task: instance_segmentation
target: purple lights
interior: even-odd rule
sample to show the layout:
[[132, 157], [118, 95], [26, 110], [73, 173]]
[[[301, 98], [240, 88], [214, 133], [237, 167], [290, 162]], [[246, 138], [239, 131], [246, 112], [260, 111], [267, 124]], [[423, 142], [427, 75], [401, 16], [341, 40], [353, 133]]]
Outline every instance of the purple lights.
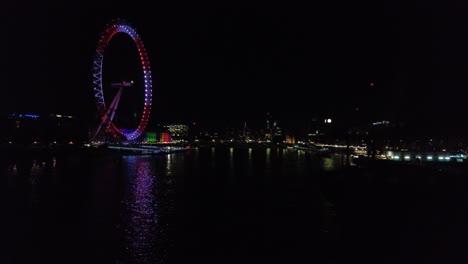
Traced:
[[102, 81], [102, 73], [104, 53], [108, 44], [115, 34], [123, 33], [132, 38], [137, 47], [144, 74], [144, 80], [145, 88], [144, 107], [143, 112], [139, 124], [135, 130], [129, 132], [120, 130], [112, 123], [107, 130], [115, 137], [122, 135], [128, 140], [135, 140], [142, 134], [146, 127], [151, 113], [152, 93], [152, 82], [150, 66], [147, 53], [143, 43], [137, 32], [127, 22], [118, 19], [106, 27], [98, 41], [93, 63], [93, 81], [94, 95], [96, 102], [98, 112], [100, 116], [105, 116], [107, 109], [104, 96]]
[[158, 244], [164, 241], [164, 237], [162, 233], [164, 230], [160, 228], [158, 210], [160, 199], [158, 190], [159, 172], [150, 158], [146, 157], [125, 157], [123, 161], [126, 176], [129, 184], [122, 201], [123, 208], [120, 228], [122, 232], [121, 242], [124, 249], [125, 263], [159, 263], [158, 259], [164, 256], [159, 250]]

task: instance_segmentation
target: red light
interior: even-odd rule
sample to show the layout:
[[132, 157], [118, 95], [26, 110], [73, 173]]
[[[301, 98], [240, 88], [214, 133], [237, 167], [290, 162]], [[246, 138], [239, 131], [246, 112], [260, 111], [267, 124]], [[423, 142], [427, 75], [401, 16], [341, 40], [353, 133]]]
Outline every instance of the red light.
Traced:
[[372, 83], [371, 81], [370, 86], [373, 87], [374, 85], [373, 81]]

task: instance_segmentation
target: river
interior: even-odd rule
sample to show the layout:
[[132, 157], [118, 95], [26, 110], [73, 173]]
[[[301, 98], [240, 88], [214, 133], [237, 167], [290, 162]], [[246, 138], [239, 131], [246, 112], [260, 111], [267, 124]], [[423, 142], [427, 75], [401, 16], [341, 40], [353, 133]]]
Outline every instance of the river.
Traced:
[[[56, 155], [52, 153], [9, 156], [4, 154], [0, 160], [2, 212], [1, 221], [2, 263], [188, 263], [238, 263], [242, 262], [275, 263], [337, 263], [340, 259], [371, 260], [362, 256], [374, 256], [372, 252], [394, 260], [399, 259], [398, 250], [411, 250], [398, 247], [403, 233], [418, 242], [415, 236], [428, 230], [412, 231], [406, 228], [427, 226], [423, 224], [404, 225], [401, 221], [426, 217], [442, 216], [441, 211], [434, 211], [434, 194], [446, 195], [433, 181], [417, 181], [418, 188], [408, 187], [409, 183], [396, 179], [372, 181], [362, 172], [354, 180], [337, 177], [341, 169], [341, 157], [321, 158], [312, 153], [282, 148], [237, 148], [221, 146], [192, 149], [182, 153], [146, 156], [78, 152]], [[438, 203], [454, 204], [452, 199], [443, 198]]]

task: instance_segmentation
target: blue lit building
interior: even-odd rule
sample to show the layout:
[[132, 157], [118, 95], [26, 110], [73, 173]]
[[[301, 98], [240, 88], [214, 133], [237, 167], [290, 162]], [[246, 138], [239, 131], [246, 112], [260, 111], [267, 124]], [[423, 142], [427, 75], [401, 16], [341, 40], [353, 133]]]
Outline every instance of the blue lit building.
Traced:
[[3, 129], [0, 132], [0, 143], [17, 144], [39, 144], [43, 145], [52, 144], [62, 144], [77, 143], [83, 141], [87, 135], [86, 126], [83, 125], [79, 119], [71, 115], [53, 114], [45, 115], [25, 113], [12, 113], [10, 114], [0, 116], [0, 123]]

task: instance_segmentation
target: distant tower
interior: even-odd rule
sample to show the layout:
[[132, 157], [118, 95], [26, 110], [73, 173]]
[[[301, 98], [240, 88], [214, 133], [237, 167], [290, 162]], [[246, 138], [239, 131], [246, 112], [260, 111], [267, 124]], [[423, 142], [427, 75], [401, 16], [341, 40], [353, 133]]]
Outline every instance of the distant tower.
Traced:
[[271, 116], [269, 112], [267, 113], [266, 124], [266, 128], [268, 132], [270, 129], [270, 122]]
[[264, 136], [265, 140], [271, 140], [272, 136], [271, 121], [271, 116], [269, 112], [267, 112], [266, 117], [266, 128]]
[[247, 134], [246, 136], [247, 130], [247, 124], [245, 120], [244, 125], [243, 133], [244, 139], [245, 141], [247, 138]]

